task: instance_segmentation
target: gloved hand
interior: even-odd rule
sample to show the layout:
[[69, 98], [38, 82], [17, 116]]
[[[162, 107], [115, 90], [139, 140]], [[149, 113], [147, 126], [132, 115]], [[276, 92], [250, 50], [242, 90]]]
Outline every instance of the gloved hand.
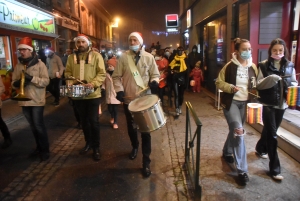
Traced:
[[117, 94], [116, 99], [120, 101], [120, 102], [124, 102], [124, 92], [122, 91], [121, 91], [117, 92]]
[[25, 82], [28, 81], [26, 82], [31, 82], [31, 81], [33, 78], [33, 76], [32, 76], [27, 73], [23, 71], [25, 76]]
[[21, 79], [17, 80], [13, 83], [13, 85], [15, 88], [20, 88]]
[[152, 82], [148, 84], [150, 89], [151, 89], [151, 93], [153, 94], [157, 94], [158, 90], [158, 82], [154, 80]]
[[101, 97], [105, 97], [106, 93], [105, 89], [102, 88], [101, 91]]

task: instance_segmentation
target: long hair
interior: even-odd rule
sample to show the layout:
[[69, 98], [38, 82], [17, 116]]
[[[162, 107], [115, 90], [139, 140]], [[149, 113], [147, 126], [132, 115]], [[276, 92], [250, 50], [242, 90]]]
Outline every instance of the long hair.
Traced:
[[280, 44], [278, 45], [283, 45], [284, 49], [284, 57], [287, 61], [288, 60], [289, 54], [286, 44], [284, 40], [280, 38], [277, 38], [272, 41], [268, 50], [268, 57], [270, 58], [272, 54], [271, 51], [274, 46], [275, 45]]

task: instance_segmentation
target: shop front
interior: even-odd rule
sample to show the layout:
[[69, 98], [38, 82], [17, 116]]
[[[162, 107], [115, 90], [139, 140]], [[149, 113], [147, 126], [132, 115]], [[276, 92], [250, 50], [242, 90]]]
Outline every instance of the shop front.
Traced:
[[226, 63], [227, 61], [227, 20], [226, 9], [223, 9], [206, 19], [200, 22], [197, 26], [200, 34], [199, 38], [201, 38], [200, 42], [201, 48], [203, 51], [203, 61], [204, 81], [205, 87], [209, 90], [213, 92], [215, 91], [215, 80], [217, 77], [219, 72]]
[[2, 99], [6, 99], [11, 97], [11, 73], [14, 67], [18, 61], [18, 57], [17, 46], [20, 39], [24, 37], [31, 37], [33, 40], [33, 44], [36, 52], [41, 53], [48, 46], [56, 46], [54, 41], [57, 36], [55, 33], [54, 19], [52, 15], [42, 11], [16, 1], [10, 0], [0, 0], [0, 74], [5, 85], [5, 92], [2, 96]]

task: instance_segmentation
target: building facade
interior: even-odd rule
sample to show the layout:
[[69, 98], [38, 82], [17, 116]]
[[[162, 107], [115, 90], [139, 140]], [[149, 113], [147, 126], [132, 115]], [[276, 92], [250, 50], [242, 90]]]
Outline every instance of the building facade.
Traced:
[[300, 49], [299, 42], [299, 0], [233, 0], [213, 0], [209, 1], [193, 0], [180, 0], [180, 22], [181, 42], [186, 49], [191, 49], [193, 45], [198, 45], [203, 57], [205, 77], [205, 84], [208, 90], [215, 92], [215, 86], [214, 81], [222, 67], [231, 59], [231, 54], [233, 51], [233, 39], [237, 37], [247, 39], [251, 41], [253, 62], [256, 64], [260, 61], [267, 58], [267, 52], [270, 42], [276, 38], [281, 38], [285, 40], [290, 51], [290, 60], [296, 64], [296, 71], [300, 73], [300, 60], [297, 56]]

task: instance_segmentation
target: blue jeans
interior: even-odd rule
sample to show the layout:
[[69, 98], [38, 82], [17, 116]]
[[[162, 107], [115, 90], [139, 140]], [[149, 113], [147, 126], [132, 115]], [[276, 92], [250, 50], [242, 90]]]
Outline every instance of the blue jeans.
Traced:
[[43, 115], [44, 110], [44, 106], [23, 106], [22, 109], [25, 117], [29, 123], [35, 139], [37, 145], [37, 149], [42, 153], [49, 153], [49, 144], [48, 137], [46, 129], [44, 122]]
[[[238, 173], [248, 173], [247, 156], [246, 149], [243, 135], [236, 136], [235, 133], [235, 129], [239, 128], [243, 128], [243, 125], [245, 121], [245, 113], [246, 101], [239, 101], [233, 100], [229, 111], [223, 108], [223, 112], [228, 124], [229, 128], [229, 132], [225, 143], [223, 149], [223, 155], [227, 156], [233, 154], [234, 158], [235, 158], [236, 166]], [[244, 132], [245, 134], [245, 129]]]

